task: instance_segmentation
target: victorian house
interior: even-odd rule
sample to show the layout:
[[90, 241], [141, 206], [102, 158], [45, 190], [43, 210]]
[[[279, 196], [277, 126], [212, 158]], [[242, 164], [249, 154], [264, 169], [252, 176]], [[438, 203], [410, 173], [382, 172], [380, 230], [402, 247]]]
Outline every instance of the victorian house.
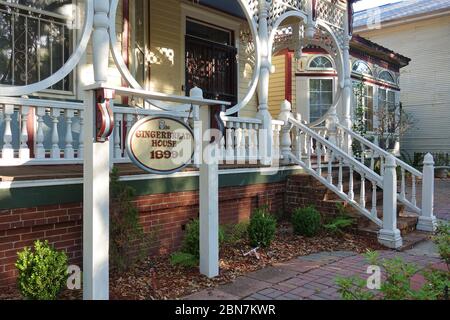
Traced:
[[[400, 101], [400, 73], [410, 62], [409, 58], [352, 33], [353, 1], [337, 0], [235, 0], [231, 1], [205, 0], [110, 0], [0, 0], [0, 286], [14, 282], [16, 252], [37, 239], [45, 239], [68, 252], [72, 262], [80, 263], [84, 251], [106, 239], [88, 229], [97, 222], [86, 210], [97, 204], [108, 207], [101, 195], [107, 197], [108, 169], [114, 165], [119, 169], [121, 181], [135, 188], [138, 194], [136, 202], [145, 231], [157, 230], [156, 254], [178, 249], [186, 222], [198, 216], [201, 191], [198, 166], [201, 154], [197, 147], [190, 166], [180, 172], [164, 175], [145, 172], [131, 164], [126, 148], [127, 136], [136, 121], [147, 116], [171, 116], [190, 125], [199, 145], [202, 131], [197, 125], [203, 105], [211, 106], [211, 127], [221, 128], [222, 136], [217, 140], [220, 160], [218, 175], [219, 223], [235, 223], [249, 218], [253, 209], [267, 204], [274, 213], [312, 204], [324, 214], [334, 214], [337, 203], [343, 203], [360, 221], [360, 228], [372, 234], [387, 247], [400, 248], [409, 230], [434, 231], [433, 198], [433, 158], [426, 157], [424, 173], [396, 158], [401, 147], [394, 131], [390, 141], [381, 143], [376, 134], [378, 126], [377, 109], [394, 109]], [[112, 111], [109, 136], [106, 132], [102, 144], [91, 140], [96, 130], [94, 112], [103, 103], [107, 103]], [[359, 100], [363, 105], [363, 118], [368, 134], [364, 136], [354, 130], [355, 110]], [[363, 84], [363, 97], [357, 100], [352, 93], [359, 82]], [[83, 220], [83, 182], [85, 215]]]

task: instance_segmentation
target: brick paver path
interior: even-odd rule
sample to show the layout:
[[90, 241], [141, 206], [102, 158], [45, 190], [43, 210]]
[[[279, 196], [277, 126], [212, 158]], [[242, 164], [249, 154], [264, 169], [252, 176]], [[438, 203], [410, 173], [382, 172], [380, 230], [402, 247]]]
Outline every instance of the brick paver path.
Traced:
[[[340, 298], [335, 280], [339, 276], [355, 276], [368, 277], [367, 270], [368, 265], [364, 257], [355, 252], [325, 252], [299, 258], [254, 272], [238, 278], [233, 283], [224, 285], [214, 289], [204, 290], [184, 298], [188, 300], [234, 300], [238, 299], [249, 300], [296, 300], [300, 299], [319, 300], [335, 300]], [[431, 242], [426, 242], [407, 252], [381, 251], [379, 255], [383, 258], [401, 257], [408, 262], [414, 263], [421, 267], [435, 266], [441, 263]], [[450, 179], [435, 179], [435, 214], [439, 219], [450, 221]], [[421, 277], [413, 277], [418, 283], [413, 283], [413, 287], [421, 287]], [[421, 192], [418, 192], [418, 201], [421, 197]], [[417, 190], [422, 190], [420, 185]]]
[[[336, 300], [340, 299], [335, 280], [337, 276], [355, 276], [368, 277], [367, 270], [368, 264], [362, 255], [351, 252], [338, 251], [340, 252], [322, 252], [299, 258], [254, 272], [238, 278], [232, 283], [224, 285], [214, 289], [210, 289], [199, 292], [185, 298], [187, 300]], [[406, 261], [413, 263], [423, 268], [441, 263], [431, 243], [424, 243], [421, 247], [406, 252], [380, 251], [380, 257], [385, 258], [401, 257]], [[421, 281], [419, 277], [417, 281]]]

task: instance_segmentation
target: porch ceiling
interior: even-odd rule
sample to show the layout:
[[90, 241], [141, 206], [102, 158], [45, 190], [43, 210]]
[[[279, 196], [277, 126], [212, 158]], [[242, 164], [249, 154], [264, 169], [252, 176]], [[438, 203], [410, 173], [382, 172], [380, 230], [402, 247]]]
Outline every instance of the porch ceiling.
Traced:
[[245, 15], [240, 6], [238, 2], [239, 1], [233, 0], [229, 0], [225, 1], [221, 0], [198, 0], [198, 3], [201, 5], [212, 8], [217, 10], [240, 18], [245, 19]]

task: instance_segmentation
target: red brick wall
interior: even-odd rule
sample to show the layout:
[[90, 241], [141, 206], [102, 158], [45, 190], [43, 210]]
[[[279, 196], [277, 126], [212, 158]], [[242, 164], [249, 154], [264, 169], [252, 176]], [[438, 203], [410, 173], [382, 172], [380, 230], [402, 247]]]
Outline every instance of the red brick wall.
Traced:
[[[25, 246], [31, 246], [35, 240], [48, 240], [58, 249], [64, 249], [68, 254], [71, 263], [81, 265], [82, 261], [82, 203], [64, 205], [6, 210], [0, 210], [0, 287], [14, 284], [16, 276], [15, 263], [18, 251], [22, 250]], [[155, 231], [156, 235], [155, 251], [162, 254], [171, 252], [179, 248], [183, 237], [183, 226], [192, 219], [198, 217], [198, 192], [180, 192], [171, 194], [159, 194], [143, 196], [136, 199], [136, 204], [140, 212], [141, 221], [146, 232]], [[275, 213], [283, 210], [285, 188], [286, 182], [252, 185], [245, 186], [221, 188], [219, 197], [220, 209], [220, 224], [236, 223], [249, 218], [251, 211], [258, 206], [268, 204], [271, 210]]]

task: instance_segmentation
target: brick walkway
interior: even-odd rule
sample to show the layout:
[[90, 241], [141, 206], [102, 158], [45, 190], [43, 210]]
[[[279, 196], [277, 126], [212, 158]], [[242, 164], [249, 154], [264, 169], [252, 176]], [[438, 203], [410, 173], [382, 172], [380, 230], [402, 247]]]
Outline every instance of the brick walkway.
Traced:
[[[199, 292], [185, 298], [187, 300], [336, 300], [341, 299], [334, 280], [339, 276], [359, 276], [367, 278], [367, 270], [368, 264], [363, 256], [352, 252], [341, 252], [325, 252], [297, 258], [285, 263], [283, 263], [254, 272], [238, 278], [232, 283], [224, 285], [214, 289], [210, 289]], [[380, 251], [380, 256], [384, 258], [401, 257], [406, 261], [414, 263], [421, 267], [440, 264], [440, 260], [435, 252], [434, 245], [430, 242], [425, 242], [413, 249], [405, 252], [385, 251]]]

